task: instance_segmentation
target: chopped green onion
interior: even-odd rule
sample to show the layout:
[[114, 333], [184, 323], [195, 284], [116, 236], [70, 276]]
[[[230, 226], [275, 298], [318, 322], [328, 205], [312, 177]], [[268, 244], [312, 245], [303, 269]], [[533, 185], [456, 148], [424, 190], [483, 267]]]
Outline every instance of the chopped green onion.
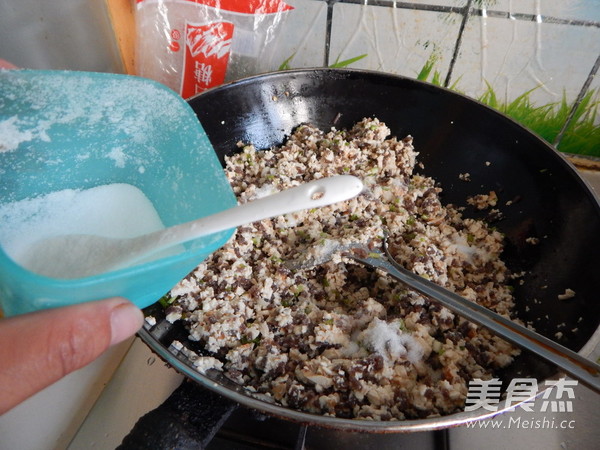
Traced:
[[166, 308], [172, 304], [175, 300], [175, 298], [168, 296], [170, 295], [166, 295], [162, 297], [159, 300], [160, 305], [164, 308]]

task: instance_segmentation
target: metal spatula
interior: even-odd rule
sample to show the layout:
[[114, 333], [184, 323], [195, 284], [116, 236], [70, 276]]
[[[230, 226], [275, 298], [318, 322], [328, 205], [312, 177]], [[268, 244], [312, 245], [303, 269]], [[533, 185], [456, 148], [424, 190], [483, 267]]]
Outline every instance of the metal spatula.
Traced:
[[366, 266], [379, 269], [424, 295], [440, 303], [446, 308], [470, 321], [486, 328], [495, 334], [519, 347], [530, 351], [558, 367], [596, 392], [600, 392], [600, 366], [569, 349], [525, 327], [455, 293], [408, 270], [393, 259], [387, 245], [387, 233], [384, 233], [381, 251], [378, 245], [355, 243], [340, 243], [336, 245], [333, 241], [316, 252], [310, 253], [287, 263], [288, 268], [295, 270], [305, 270], [326, 263], [338, 255], [349, 258]]

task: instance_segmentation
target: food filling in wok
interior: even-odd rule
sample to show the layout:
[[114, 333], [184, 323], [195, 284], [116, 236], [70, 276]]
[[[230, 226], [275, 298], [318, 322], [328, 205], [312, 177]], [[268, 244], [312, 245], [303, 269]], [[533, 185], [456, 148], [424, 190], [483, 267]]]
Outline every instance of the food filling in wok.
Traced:
[[[441, 189], [433, 179], [416, 173], [417, 155], [410, 136], [397, 140], [384, 123], [372, 118], [357, 123], [352, 129], [323, 131], [307, 125], [299, 126], [282, 147], [264, 151], [240, 143], [241, 152], [227, 158], [225, 171], [241, 204], [317, 178], [347, 173], [361, 178], [368, 190], [354, 199], [315, 210], [308, 210], [240, 227], [228, 243], [212, 255], [170, 292], [167, 320], [184, 320], [190, 339], [202, 347], [175, 342], [201, 373], [215, 368], [250, 392], [297, 410], [340, 417], [381, 420], [402, 420], [449, 414], [464, 409], [469, 379], [490, 379], [497, 370], [510, 364], [518, 349], [383, 274], [339, 256], [319, 266], [296, 271], [285, 263], [326, 247], [352, 242], [381, 243], [383, 229], [388, 230], [391, 250], [396, 260], [412, 271], [510, 318], [513, 312], [512, 282], [516, 281], [500, 258], [504, 237], [487, 222], [464, 217], [460, 208], [440, 202]], [[494, 217], [495, 193], [483, 193], [467, 202], [479, 209], [488, 209]], [[457, 182], [469, 182], [468, 174], [461, 174]]]

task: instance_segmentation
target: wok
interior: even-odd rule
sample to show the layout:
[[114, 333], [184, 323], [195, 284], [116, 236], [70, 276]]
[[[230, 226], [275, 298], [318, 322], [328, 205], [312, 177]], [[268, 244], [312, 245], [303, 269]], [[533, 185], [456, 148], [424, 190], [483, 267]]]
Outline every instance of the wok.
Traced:
[[[497, 205], [504, 217], [494, 225], [506, 236], [505, 262], [513, 272], [526, 271], [523, 284], [515, 284], [518, 317], [533, 324], [540, 333], [554, 340], [558, 331], [565, 333], [558, 342], [587, 356], [600, 341], [600, 279], [594, 273], [600, 265], [600, 205], [588, 186], [568, 161], [544, 141], [504, 115], [458, 93], [400, 76], [360, 70], [338, 69], [313, 69], [280, 72], [253, 77], [215, 88], [188, 100], [208, 135], [221, 161], [225, 155], [235, 151], [237, 142], [252, 143], [258, 148], [265, 149], [282, 143], [299, 124], [310, 123], [324, 129], [349, 127], [364, 117], [375, 116], [385, 123], [398, 138], [411, 134], [424, 167], [418, 171], [437, 180], [443, 189], [441, 201], [465, 207], [468, 196], [495, 191], [501, 200]], [[352, 431], [393, 432], [435, 430], [498, 414], [480, 410], [427, 419], [385, 422], [353, 420], [319, 416], [288, 409], [251, 396], [216, 373], [199, 374], [185, 358], [168, 350], [173, 339], [185, 341], [187, 334], [182, 325], [167, 323], [160, 307], [156, 305], [146, 311], [157, 318], [157, 324], [141, 331], [140, 336], [151, 348], [176, 369], [206, 388], [228, 399], [269, 414], [304, 423]], [[556, 369], [524, 351], [499, 377], [506, 382], [515, 377], [535, 377], [539, 381], [559, 376]], [[577, 294], [568, 301], [559, 301], [558, 296], [568, 288]], [[468, 207], [464, 214], [469, 217], [483, 217], [480, 212]], [[524, 240], [529, 237], [539, 237], [540, 245], [529, 245]], [[459, 181], [459, 174], [470, 173], [471, 182]], [[204, 407], [196, 403], [196, 410]]]

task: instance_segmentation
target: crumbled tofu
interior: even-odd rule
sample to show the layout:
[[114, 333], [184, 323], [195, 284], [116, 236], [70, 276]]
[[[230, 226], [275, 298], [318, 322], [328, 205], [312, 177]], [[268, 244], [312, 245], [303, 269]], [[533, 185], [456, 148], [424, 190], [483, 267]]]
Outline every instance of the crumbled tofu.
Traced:
[[[380, 240], [383, 224], [390, 230], [389, 245], [393, 255], [405, 267], [503, 315], [510, 316], [514, 306], [510, 284], [512, 276], [500, 258], [503, 250], [503, 236], [483, 222], [464, 218], [460, 208], [442, 205], [439, 186], [430, 178], [415, 173], [417, 155], [410, 136], [400, 139], [389, 137], [390, 129], [376, 119], [365, 119], [349, 130], [321, 131], [309, 125], [299, 127], [281, 148], [261, 151], [239, 142], [241, 153], [226, 158], [226, 173], [241, 204], [313, 179], [340, 174], [352, 174], [362, 179], [370, 192], [350, 200], [314, 210], [303, 211], [239, 227], [229, 242], [211, 255], [169, 294], [175, 299], [168, 311], [169, 318], [183, 320], [192, 341], [198, 341], [211, 356], [200, 356], [182, 347], [197, 370], [219, 369], [229, 379], [284, 406], [312, 413], [368, 420], [399, 420], [451, 414], [464, 408], [468, 383], [473, 378], [491, 377], [497, 368], [508, 365], [520, 351], [385, 275], [338, 256], [317, 267], [293, 271], [281, 263], [312, 253], [326, 253], [329, 247], [351, 242], [364, 243]], [[496, 203], [497, 196], [492, 192], [479, 200], [489, 206]]]
[[559, 300], [567, 300], [573, 298], [574, 298], [576, 293], [571, 289], [567, 288], [563, 294], [559, 294], [558, 297]]
[[481, 194], [470, 197], [467, 199], [467, 203], [473, 206], [479, 210], [487, 209], [493, 207], [497, 205], [498, 199], [497, 195], [495, 191], [491, 191], [487, 194]]
[[155, 326], [157, 322], [155, 317], [150, 315], [145, 317], [145, 321], [150, 327]]

